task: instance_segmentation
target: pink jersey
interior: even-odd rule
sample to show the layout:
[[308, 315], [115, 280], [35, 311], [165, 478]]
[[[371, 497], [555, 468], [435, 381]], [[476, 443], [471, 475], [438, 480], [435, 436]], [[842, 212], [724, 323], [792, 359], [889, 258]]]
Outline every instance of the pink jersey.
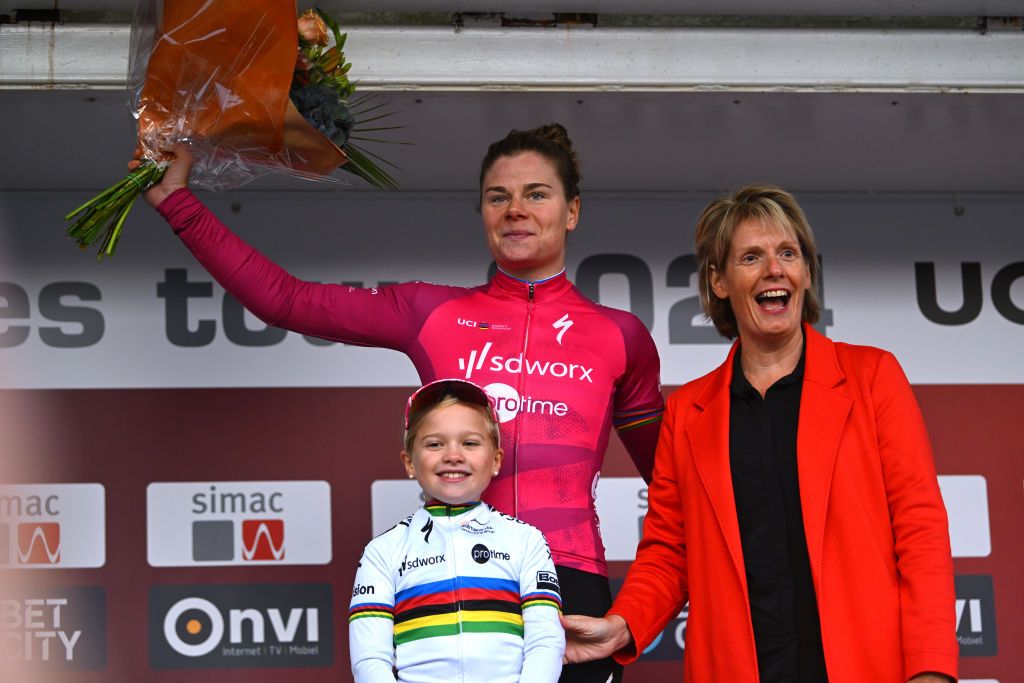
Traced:
[[483, 496], [496, 508], [536, 526], [545, 534], [556, 565], [607, 575], [594, 500], [596, 484], [613, 423], [644, 479], [650, 478], [663, 401], [659, 384], [659, 361], [655, 345], [643, 324], [632, 314], [598, 305], [586, 298], [561, 274], [537, 283], [524, 282], [500, 272], [488, 283], [471, 289], [414, 282], [367, 289], [298, 280], [235, 236], [187, 190], [178, 190], [160, 205], [159, 211], [211, 275], [255, 315], [267, 324], [340, 342], [390, 348], [404, 353], [413, 361], [422, 382], [453, 377], [469, 379], [484, 387], [496, 403], [506, 462]]

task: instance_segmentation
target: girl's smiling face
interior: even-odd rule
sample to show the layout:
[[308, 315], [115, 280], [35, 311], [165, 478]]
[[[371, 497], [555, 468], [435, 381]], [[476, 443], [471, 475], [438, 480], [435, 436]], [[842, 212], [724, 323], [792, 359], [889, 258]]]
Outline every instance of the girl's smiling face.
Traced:
[[483, 408], [462, 403], [439, 406], [420, 421], [412, 440], [411, 453], [403, 450], [401, 456], [409, 476], [417, 479], [427, 499], [434, 499], [451, 505], [476, 501], [500, 469], [503, 453], [495, 444]]

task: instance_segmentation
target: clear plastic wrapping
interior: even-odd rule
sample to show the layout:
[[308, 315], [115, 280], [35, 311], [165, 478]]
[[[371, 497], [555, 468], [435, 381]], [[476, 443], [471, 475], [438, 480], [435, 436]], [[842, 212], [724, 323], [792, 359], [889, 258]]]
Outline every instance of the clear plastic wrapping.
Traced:
[[290, 90], [300, 54], [295, 2], [285, 0], [139, 0], [133, 24], [128, 83], [132, 112], [138, 122], [139, 141], [145, 158], [160, 162], [169, 148], [179, 141], [189, 142], [195, 162], [190, 179], [193, 185], [216, 191], [237, 188], [267, 173], [285, 173], [311, 179], [340, 182], [328, 174], [347, 161], [346, 153], [306, 121], [291, 101]]

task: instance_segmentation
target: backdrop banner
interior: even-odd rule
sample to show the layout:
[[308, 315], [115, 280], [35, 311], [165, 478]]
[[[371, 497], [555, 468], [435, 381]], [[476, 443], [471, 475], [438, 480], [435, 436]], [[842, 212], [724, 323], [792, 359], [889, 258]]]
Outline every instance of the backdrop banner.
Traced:
[[[54, 206], [73, 206], [84, 198], [76, 194], [0, 194], [0, 346], [6, 371], [0, 380], [8, 388], [101, 388], [267, 386], [407, 386], [417, 383], [412, 365], [394, 352], [332, 344], [267, 327], [246, 312], [203, 271], [157, 215], [140, 208], [116, 258], [101, 264], [75, 248], [52, 221], [39, 221]], [[1018, 355], [1024, 338], [1024, 255], [1021, 219], [1024, 201], [1020, 196], [960, 197], [961, 216], [955, 212], [952, 196], [810, 196], [802, 200], [820, 246], [824, 311], [819, 329], [835, 339], [884, 347], [896, 354], [914, 384], [1024, 383], [1024, 364]], [[410, 279], [471, 286], [486, 281], [489, 261], [471, 194], [405, 196], [255, 193], [238, 200], [219, 195], [205, 197], [216, 213], [254, 245], [302, 279], [373, 286]], [[631, 310], [649, 326], [662, 358], [664, 383], [677, 385], [711, 370], [721, 362], [727, 345], [699, 314], [692, 242], [694, 219], [710, 197], [599, 194], [585, 199], [581, 226], [570, 236], [568, 274], [583, 292], [607, 305]], [[335, 215], [344, 201], [344, 221]]]
[[[115, 258], [99, 263], [64, 237], [55, 207], [73, 207], [85, 197], [71, 193], [0, 193], [0, 570], [0, 594], [0, 654], [39, 674], [36, 681], [220, 681], [348, 680], [347, 608], [362, 547], [418, 505], [418, 490], [403, 477], [399, 457], [403, 403], [418, 381], [411, 364], [399, 353], [324, 342], [265, 326], [225, 295], [154, 213], [138, 209]], [[934, 447], [953, 542], [962, 681], [1009, 683], [1024, 666], [1023, 603], [1024, 444], [1019, 424], [1024, 398], [1024, 196], [960, 195], [957, 211], [950, 195], [800, 195], [821, 246], [824, 312], [819, 328], [835, 340], [879, 346], [895, 352], [914, 385]], [[486, 280], [489, 262], [472, 194], [243, 193], [205, 197], [222, 218], [253, 244], [303, 279], [376, 285], [413, 279], [469, 285]], [[698, 316], [692, 225], [711, 195], [599, 193], [585, 197], [582, 224], [570, 238], [569, 275], [585, 293], [607, 305], [630, 309], [649, 325], [661, 354], [665, 392], [719, 365], [729, 347]], [[614, 589], [626, 575], [647, 509], [646, 490], [617, 439], [612, 439], [596, 495]], [[627, 674], [632, 681], [681, 681], [685, 608]]]

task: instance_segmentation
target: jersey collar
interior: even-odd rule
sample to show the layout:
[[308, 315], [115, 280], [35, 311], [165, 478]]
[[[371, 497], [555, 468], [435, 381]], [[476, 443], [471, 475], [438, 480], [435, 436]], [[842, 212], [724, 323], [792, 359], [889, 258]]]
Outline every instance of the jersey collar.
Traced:
[[424, 508], [432, 517], [455, 517], [474, 509], [481, 505], [481, 501], [470, 502], [454, 505], [431, 499], [425, 503]]
[[530, 300], [530, 287], [533, 286], [533, 302], [540, 303], [554, 300], [560, 297], [572, 288], [564, 269], [557, 274], [546, 279], [535, 281], [529, 281], [516, 278], [498, 269], [491, 281], [492, 287], [507, 296], [526, 302]]

